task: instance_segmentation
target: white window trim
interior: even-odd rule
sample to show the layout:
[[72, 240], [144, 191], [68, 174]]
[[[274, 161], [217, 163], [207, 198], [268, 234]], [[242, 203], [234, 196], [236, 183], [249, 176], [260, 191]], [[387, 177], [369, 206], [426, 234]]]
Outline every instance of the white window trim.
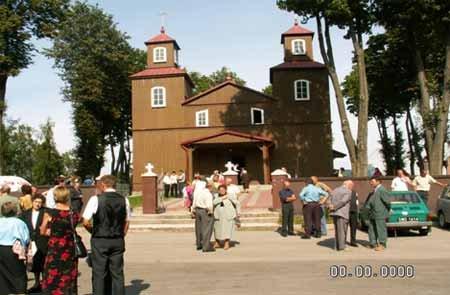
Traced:
[[[195, 119], [196, 127], [209, 127], [209, 112], [206, 108], [206, 110], [197, 111], [196, 114]], [[205, 125], [200, 125], [199, 122], [199, 118], [201, 114], [205, 114]]]
[[[157, 86], [151, 88], [151, 104], [152, 108], [162, 108], [166, 107], [167, 103], [166, 96], [166, 91], [165, 87]], [[154, 101], [154, 90], [156, 90], [157, 89], [162, 89], [163, 100], [163, 104], [155, 104]]]
[[[264, 125], [265, 121], [264, 114], [264, 110], [259, 108], [253, 108], [252, 106], [251, 111], [251, 121], [252, 125]], [[253, 112], [256, 111], [260, 111], [261, 113], [261, 115], [262, 123], [255, 123], [254, 120], [254, 114]]]
[[[305, 55], [306, 53], [306, 45], [305, 40], [301, 39], [295, 39], [291, 41], [291, 51], [293, 55]], [[296, 42], [300, 42], [302, 44], [301, 46], [303, 49], [303, 53], [298, 53], [294, 51]]]
[[[294, 89], [295, 97], [294, 97], [296, 101], [309, 101], [310, 99], [310, 81], [301, 79], [302, 80], [296, 80], [294, 83]], [[307, 97], [305, 98], [298, 98], [297, 87], [297, 83], [301, 83], [302, 82], [306, 82], [307, 84]]]
[[[167, 49], [164, 47], [157, 47], [153, 49], [153, 62], [156, 63], [162, 63], [167, 62]], [[157, 59], [157, 53], [156, 55], [157, 50], [159, 50], [162, 49], [163, 51], [163, 59]]]

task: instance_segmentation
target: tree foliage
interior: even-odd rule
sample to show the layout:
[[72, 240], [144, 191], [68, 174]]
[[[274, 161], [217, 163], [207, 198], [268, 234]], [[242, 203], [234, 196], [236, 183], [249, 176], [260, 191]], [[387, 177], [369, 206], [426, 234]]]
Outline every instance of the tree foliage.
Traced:
[[[75, 134], [78, 139], [75, 153], [78, 160], [77, 173], [83, 177], [87, 175], [97, 175], [103, 166], [105, 149], [109, 147], [113, 161], [112, 173], [118, 175], [128, 182], [131, 158], [130, 140], [131, 136], [131, 87], [129, 76], [145, 67], [146, 61], [145, 52], [132, 48], [128, 42], [128, 36], [119, 30], [114, 22], [112, 17], [99, 8], [85, 3], [76, 2], [71, 8], [67, 18], [62, 24], [60, 32], [54, 41], [53, 47], [47, 51], [48, 56], [55, 58], [55, 66], [59, 71], [61, 77], [65, 83], [63, 92], [66, 101], [70, 102], [73, 108], [73, 119], [75, 127]], [[115, 146], [119, 146], [119, 153], [116, 158], [115, 151]]]
[[[35, 49], [32, 42], [34, 38], [51, 38], [56, 35], [58, 26], [61, 21], [65, 16], [65, 12], [69, 4], [69, 0], [4, 0], [0, 2], [0, 140], [4, 129], [3, 119], [6, 108], [6, 86], [8, 77], [15, 76], [19, 74], [21, 70], [28, 67], [32, 61], [33, 53]], [[1, 157], [4, 153], [1, 150], [5, 143], [1, 140], [0, 145], [0, 176], [3, 172], [2, 169], [4, 161]]]
[[246, 82], [238, 76], [238, 74], [232, 71], [225, 66], [220, 69], [208, 75], [204, 75], [198, 72], [190, 72], [189, 74], [191, 78], [194, 83], [195, 87], [193, 91], [193, 95], [195, 95], [224, 82], [229, 78], [233, 79], [236, 84], [244, 86]]

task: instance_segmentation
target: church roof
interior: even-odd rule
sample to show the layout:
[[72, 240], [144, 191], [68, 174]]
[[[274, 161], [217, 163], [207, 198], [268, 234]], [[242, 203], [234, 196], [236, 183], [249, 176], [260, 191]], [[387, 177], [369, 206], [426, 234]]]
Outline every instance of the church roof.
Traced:
[[194, 96], [189, 98], [182, 103], [182, 105], [185, 105], [197, 100], [206, 95], [213, 92], [218, 90], [228, 85], [232, 85], [238, 88], [255, 93], [262, 96], [262, 97], [273, 100], [277, 100], [275, 98], [271, 96], [256, 90], [237, 84], [234, 80], [230, 79], [227, 79], [226, 81], [222, 83], [208, 89]]
[[284, 62], [271, 68], [270, 69], [270, 80], [272, 83], [272, 72], [275, 71], [281, 70], [302, 69], [325, 69], [326, 67], [324, 64], [310, 60], [306, 60], [304, 61], [294, 61]]
[[180, 48], [178, 44], [175, 39], [174, 39], [165, 33], [165, 31], [164, 27], [161, 27], [161, 29], [160, 34], [153, 37], [144, 43], [147, 45], [152, 44], [164, 43], [173, 42], [175, 46], [175, 47], [178, 51]]
[[157, 68], [148, 68], [140, 72], [134, 74], [130, 76], [131, 79], [150, 78], [161, 77], [161, 78], [173, 76], [186, 76], [189, 82], [193, 85], [194, 85], [188, 74], [185, 70], [184, 68], [172, 67], [161, 67]]
[[284, 37], [289, 36], [295, 36], [310, 35], [314, 35], [314, 32], [307, 29], [299, 25], [298, 24], [297, 20], [292, 27], [287, 31], [282, 34], [281, 38], [281, 42], [283, 45], [284, 41]]
[[212, 139], [216, 139], [223, 138], [230, 136], [236, 138], [240, 138], [239, 142], [240, 141], [245, 142], [262, 142], [269, 143], [269, 144], [273, 142], [272, 139], [267, 137], [245, 133], [230, 130], [226, 130], [216, 134], [210, 135], [203, 137], [198, 138], [185, 141], [181, 143], [181, 145], [186, 147], [193, 144], [208, 143], [210, 143]]

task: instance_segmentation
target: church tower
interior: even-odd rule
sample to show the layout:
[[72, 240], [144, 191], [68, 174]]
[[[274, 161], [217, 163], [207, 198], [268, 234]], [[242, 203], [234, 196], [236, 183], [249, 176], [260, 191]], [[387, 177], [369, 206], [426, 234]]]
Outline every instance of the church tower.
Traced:
[[273, 96], [278, 99], [278, 117], [283, 117], [292, 129], [288, 129], [283, 136], [292, 140], [287, 144], [291, 147], [289, 153], [294, 157], [289, 170], [300, 176], [317, 175], [329, 175], [332, 170], [331, 125], [329, 92], [328, 73], [324, 64], [315, 61], [313, 55], [313, 32], [301, 26], [295, 21], [294, 25], [281, 35], [281, 42], [283, 46], [284, 62], [270, 69], [270, 80], [272, 84]]
[[178, 44], [175, 40], [165, 33], [165, 28], [161, 26], [160, 34], [155, 36], [146, 42], [144, 43], [147, 47], [147, 66], [150, 68], [173, 67], [178, 67], [179, 63], [178, 56], [180, 48]]

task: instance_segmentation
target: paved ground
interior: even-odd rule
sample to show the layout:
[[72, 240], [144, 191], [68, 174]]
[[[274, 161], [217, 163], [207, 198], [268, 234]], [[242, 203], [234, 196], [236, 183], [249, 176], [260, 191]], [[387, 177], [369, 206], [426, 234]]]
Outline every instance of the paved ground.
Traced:
[[[389, 239], [389, 249], [381, 253], [362, 247], [352, 248], [347, 252], [336, 252], [332, 249], [334, 242], [329, 236], [321, 239], [303, 240], [298, 237], [283, 238], [272, 232], [237, 232], [237, 239], [241, 243], [228, 251], [220, 250], [214, 253], [202, 253], [194, 249], [193, 233], [132, 233], [127, 237], [126, 270], [127, 294], [184, 294], [207, 295], [220, 294], [386, 294], [450, 294], [450, 231], [445, 231], [435, 228], [429, 237], [407, 235]], [[379, 274], [377, 278], [331, 278], [329, 273], [331, 265], [346, 265], [353, 275], [356, 265], [371, 265], [375, 274]], [[379, 269], [382, 264], [397, 265], [411, 265], [415, 267], [415, 278], [380, 278]], [[80, 261], [80, 294], [91, 294], [90, 270], [84, 261]], [[367, 237], [366, 233], [358, 232], [360, 241], [363, 245]]]

